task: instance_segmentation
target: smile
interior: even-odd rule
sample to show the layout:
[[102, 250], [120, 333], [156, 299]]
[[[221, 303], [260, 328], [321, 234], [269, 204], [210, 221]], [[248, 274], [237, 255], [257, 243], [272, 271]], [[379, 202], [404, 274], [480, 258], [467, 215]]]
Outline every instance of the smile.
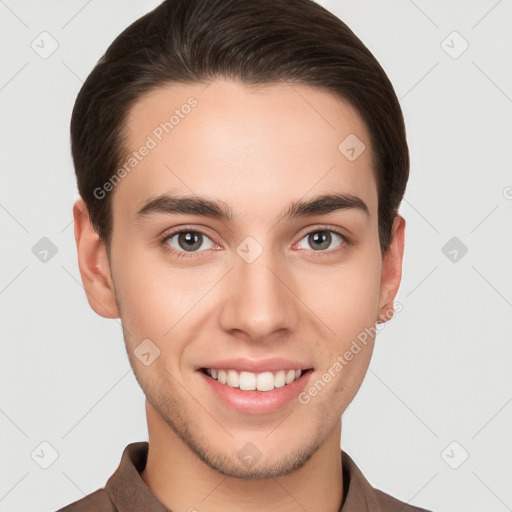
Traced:
[[260, 373], [256, 373], [245, 371], [239, 371], [232, 369], [221, 369], [205, 368], [203, 370], [208, 376], [222, 384], [245, 391], [259, 391], [266, 392], [271, 391], [276, 388], [280, 388], [289, 384], [300, 378], [303, 372], [299, 369], [278, 370], [274, 372], [266, 371]]

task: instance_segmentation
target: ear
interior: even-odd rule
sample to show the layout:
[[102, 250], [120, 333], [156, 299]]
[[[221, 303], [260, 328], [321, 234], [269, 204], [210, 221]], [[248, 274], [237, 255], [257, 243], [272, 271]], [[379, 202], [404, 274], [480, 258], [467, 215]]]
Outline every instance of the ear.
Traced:
[[80, 198], [73, 205], [74, 231], [78, 255], [78, 263], [82, 281], [88, 301], [92, 309], [99, 315], [106, 318], [116, 318], [120, 316], [115, 297], [113, 282], [111, 277], [110, 268], [105, 245], [93, 228], [85, 202]]
[[402, 265], [404, 249], [405, 219], [400, 215], [396, 213], [391, 230], [391, 242], [383, 258], [380, 294], [378, 323], [384, 323], [392, 318], [394, 314], [394, 300], [400, 285], [402, 273]]

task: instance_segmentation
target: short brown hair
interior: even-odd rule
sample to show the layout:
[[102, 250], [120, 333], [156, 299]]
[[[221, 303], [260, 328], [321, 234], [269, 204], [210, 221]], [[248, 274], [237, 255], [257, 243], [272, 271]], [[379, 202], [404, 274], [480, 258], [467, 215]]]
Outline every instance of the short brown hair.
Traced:
[[166, 84], [207, 82], [217, 78], [230, 78], [252, 85], [269, 84], [283, 80], [323, 88], [348, 101], [361, 114], [370, 134], [378, 193], [379, 238], [382, 254], [386, 252], [390, 242], [392, 223], [404, 194], [409, 174], [409, 155], [402, 112], [391, 82], [374, 56], [350, 29], [340, 19], [312, 0], [165, 0], [162, 4], [133, 23], [115, 39], [93, 69], [78, 94], [71, 117], [71, 145], [79, 192], [87, 206], [93, 227], [109, 248], [112, 232], [111, 193], [99, 200], [94, 192], [114, 175], [126, 150], [123, 130], [130, 108], [146, 93]]

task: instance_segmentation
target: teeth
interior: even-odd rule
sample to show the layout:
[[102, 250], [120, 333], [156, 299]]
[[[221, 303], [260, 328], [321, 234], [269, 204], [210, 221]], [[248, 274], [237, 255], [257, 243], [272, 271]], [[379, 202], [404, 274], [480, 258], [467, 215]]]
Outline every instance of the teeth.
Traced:
[[276, 373], [274, 381], [274, 385], [276, 388], [284, 386], [286, 382], [286, 375], [284, 370], [281, 370]]
[[[241, 371], [239, 378], [239, 386], [241, 390], [256, 390], [256, 385], [257, 379], [255, 374], [249, 372]], [[233, 371], [235, 370], [230, 370]], [[234, 387], [236, 386], [231, 386]]]
[[258, 374], [250, 372], [244, 371], [239, 372], [233, 369], [217, 370], [207, 368], [206, 373], [222, 384], [226, 384], [231, 387], [247, 391], [269, 391], [291, 383], [302, 375], [301, 369], [280, 370], [276, 372], [267, 371]]
[[286, 374], [285, 383], [288, 384], [294, 381], [295, 379], [295, 371], [293, 370], [288, 370], [288, 372]]
[[237, 371], [233, 370], [228, 370], [227, 375], [227, 385], [235, 388], [239, 387], [239, 375]]
[[219, 370], [218, 373], [218, 377], [217, 379], [220, 383], [225, 384], [227, 383], [227, 372], [223, 370]]
[[260, 391], [269, 391], [275, 388], [275, 380], [274, 375], [270, 372], [262, 372], [257, 377], [257, 389]]

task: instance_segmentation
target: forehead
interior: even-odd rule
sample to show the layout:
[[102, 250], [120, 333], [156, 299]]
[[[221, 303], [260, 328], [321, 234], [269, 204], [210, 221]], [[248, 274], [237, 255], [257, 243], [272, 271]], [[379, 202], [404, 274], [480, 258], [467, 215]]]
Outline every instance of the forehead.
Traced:
[[377, 206], [377, 192], [372, 163], [372, 154], [368, 131], [358, 112], [347, 102], [327, 91], [314, 87], [284, 82], [253, 87], [227, 80], [216, 80], [208, 84], [167, 85], [143, 96], [129, 112], [125, 128], [124, 176], [116, 186], [113, 198], [114, 209], [121, 209], [127, 214], [135, 212], [150, 198], [163, 194], [199, 194], [222, 200], [254, 218], [279, 210], [291, 200], [328, 193], [339, 192], [361, 197], [373, 214]]

